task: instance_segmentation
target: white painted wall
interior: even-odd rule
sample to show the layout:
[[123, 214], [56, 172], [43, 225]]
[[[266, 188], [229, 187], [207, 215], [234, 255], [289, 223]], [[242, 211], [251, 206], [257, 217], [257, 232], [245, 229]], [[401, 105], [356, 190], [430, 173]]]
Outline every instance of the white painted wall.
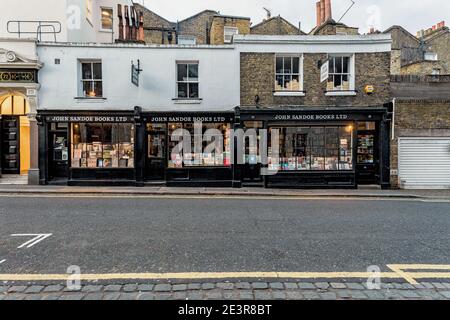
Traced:
[[[118, 29], [117, 4], [127, 5], [131, 5], [133, 0], [0, 0], [0, 6], [1, 10], [0, 19], [0, 38], [18, 38], [17, 34], [7, 32], [7, 23], [12, 20], [27, 21], [58, 21], [61, 25], [61, 33], [56, 34], [57, 42], [90, 42], [109, 43], [118, 38]], [[101, 7], [113, 8], [114, 23], [114, 35], [109, 32], [105, 32], [101, 30]], [[37, 27], [37, 23], [26, 23], [21, 26], [27, 30], [35, 32]], [[42, 41], [54, 41], [54, 36], [53, 35], [42, 35]], [[21, 35], [26, 38], [36, 38], [35, 34]], [[91, 11], [90, 17], [87, 10], [88, 6], [92, 6]], [[17, 29], [15, 23], [11, 28]], [[51, 30], [48, 26], [44, 30]]]
[[[136, 106], [140, 106], [149, 111], [227, 111], [239, 105], [240, 96], [239, 79], [239, 54], [232, 46], [202, 46], [194, 47], [172, 46], [107, 45], [72, 45], [39, 44], [38, 49], [39, 60], [45, 64], [39, 73], [39, 79], [41, 86], [39, 93], [39, 109], [44, 110], [131, 110]], [[173, 100], [176, 96], [176, 61], [199, 61], [200, 97], [204, 100], [199, 104], [180, 104]], [[101, 59], [103, 66], [103, 95], [107, 100], [95, 100], [75, 99], [79, 94], [79, 81], [78, 77], [79, 59]], [[143, 71], [140, 77], [140, 86], [136, 87], [131, 82], [131, 61], [136, 61], [140, 59]], [[61, 60], [61, 65], [55, 65], [54, 61], [57, 58]]]

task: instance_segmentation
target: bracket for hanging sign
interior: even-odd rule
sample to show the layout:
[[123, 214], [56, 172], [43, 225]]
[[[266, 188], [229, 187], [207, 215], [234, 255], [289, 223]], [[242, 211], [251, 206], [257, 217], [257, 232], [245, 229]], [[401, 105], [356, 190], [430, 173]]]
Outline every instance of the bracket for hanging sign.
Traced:
[[139, 78], [140, 74], [143, 70], [140, 67], [140, 61], [138, 58], [137, 63], [137, 65], [136, 66], [132, 60], [131, 73], [131, 81], [134, 85], [138, 87], [139, 85]]

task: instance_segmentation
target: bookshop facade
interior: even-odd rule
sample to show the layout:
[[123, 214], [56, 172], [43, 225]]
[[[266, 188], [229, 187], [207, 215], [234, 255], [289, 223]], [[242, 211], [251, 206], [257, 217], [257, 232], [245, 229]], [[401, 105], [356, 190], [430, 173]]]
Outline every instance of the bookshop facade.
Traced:
[[57, 183], [72, 185], [133, 185], [135, 181], [135, 127], [134, 112], [89, 112], [39, 111], [37, 118], [39, 126], [40, 184]]
[[[248, 162], [235, 168], [244, 186], [262, 185], [266, 187], [293, 188], [354, 188], [362, 184], [368, 184], [379, 185], [383, 188], [389, 188], [389, 140], [388, 105], [370, 108], [331, 108], [269, 107], [263, 108], [245, 107], [237, 109], [236, 115], [240, 120], [241, 128], [265, 129], [268, 133], [267, 167], [273, 174], [262, 176], [258, 175], [261, 165], [258, 159]], [[279, 139], [279, 150], [276, 154], [272, 148], [272, 136], [276, 129]]]

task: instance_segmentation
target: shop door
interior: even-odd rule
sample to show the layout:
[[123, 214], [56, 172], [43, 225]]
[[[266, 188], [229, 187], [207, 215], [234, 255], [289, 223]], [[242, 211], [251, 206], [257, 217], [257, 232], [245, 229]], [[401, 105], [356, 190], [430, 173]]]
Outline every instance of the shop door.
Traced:
[[149, 126], [149, 130], [147, 132], [147, 148], [146, 171], [146, 180], [150, 181], [165, 180], [165, 171], [167, 159], [166, 154], [166, 133], [165, 126]]
[[379, 149], [378, 137], [375, 122], [368, 122], [358, 124], [358, 134], [357, 141], [358, 139], [357, 152], [357, 183], [361, 185], [371, 185], [380, 184]]
[[19, 134], [20, 124], [18, 116], [2, 116], [1, 123], [1, 137], [2, 141], [1, 146], [1, 152], [2, 174], [20, 174], [20, 145]]
[[68, 149], [67, 132], [49, 132], [49, 165], [49, 180], [60, 178], [68, 178]]

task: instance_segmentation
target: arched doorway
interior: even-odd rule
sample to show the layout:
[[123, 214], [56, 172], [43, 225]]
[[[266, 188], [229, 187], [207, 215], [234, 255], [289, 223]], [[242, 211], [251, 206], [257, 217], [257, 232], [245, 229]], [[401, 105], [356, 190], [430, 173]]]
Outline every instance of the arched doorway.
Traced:
[[17, 95], [9, 95], [0, 100], [0, 152], [1, 174], [14, 174], [27, 175], [30, 168], [30, 123], [27, 116], [30, 112], [30, 107], [28, 101], [23, 96]]

